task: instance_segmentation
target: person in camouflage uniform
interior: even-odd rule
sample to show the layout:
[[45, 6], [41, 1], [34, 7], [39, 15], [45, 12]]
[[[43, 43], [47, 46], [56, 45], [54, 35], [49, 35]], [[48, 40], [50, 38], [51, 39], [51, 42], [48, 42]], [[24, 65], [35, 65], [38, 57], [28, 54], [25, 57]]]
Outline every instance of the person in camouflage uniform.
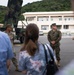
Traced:
[[51, 46], [55, 52], [55, 53], [57, 60], [57, 65], [60, 66], [60, 43], [61, 37], [61, 33], [58, 29], [57, 31], [57, 27], [55, 23], [51, 25], [52, 30], [48, 32], [48, 36], [46, 37], [48, 37], [48, 41], [49, 41]]
[[[13, 29], [11, 25], [7, 25], [6, 28], [5, 33], [7, 33], [10, 38], [12, 45], [13, 48], [14, 37], [14, 34], [12, 32]], [[14, 58], [13, 56], [12, 61], [16, 69], [14, 70], [17, 71], [18, 71], [18, 67], [17, 62], [15, 50], [14, 52], [13, 50], [14, 54]], [[14, 48], [13, 49], [14, 51]], [[10, 69], [10, 68], [9, 67], [9, 69]]]

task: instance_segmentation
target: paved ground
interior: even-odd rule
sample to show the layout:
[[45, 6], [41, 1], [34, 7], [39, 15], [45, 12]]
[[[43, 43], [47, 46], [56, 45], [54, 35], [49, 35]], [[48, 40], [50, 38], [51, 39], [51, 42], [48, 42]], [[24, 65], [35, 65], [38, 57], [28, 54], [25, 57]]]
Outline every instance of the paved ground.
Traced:
[[[70, 37], [66, 38], [63, 38], [61, 41], [61, 68], [62, 68], [72, 61], [74, 58], [74, 40], [73, 42], [72, 38], [68, 38]], [[23, 75], [21, 73], [13, 71], [15, 70], [15, 68], [12, 64], [11, 66], [11, 70], [9, 74], [10, 75]], [[43, 43], [48, 43], [46, 36], [41, 36], [39, 39], [40, 42]], [[14, 47], [17, 54], [17, 59], [18, 57], [19, 51], [21, 47], [22, 46], [16, 46]]]

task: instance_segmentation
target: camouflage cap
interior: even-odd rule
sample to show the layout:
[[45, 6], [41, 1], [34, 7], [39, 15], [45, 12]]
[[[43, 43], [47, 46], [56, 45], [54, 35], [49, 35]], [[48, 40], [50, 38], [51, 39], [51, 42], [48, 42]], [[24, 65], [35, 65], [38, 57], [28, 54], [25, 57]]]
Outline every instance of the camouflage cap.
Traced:
[[52, 26], [57, 26], [56, 23], [53, 23], [51, 26], [52, 29]]

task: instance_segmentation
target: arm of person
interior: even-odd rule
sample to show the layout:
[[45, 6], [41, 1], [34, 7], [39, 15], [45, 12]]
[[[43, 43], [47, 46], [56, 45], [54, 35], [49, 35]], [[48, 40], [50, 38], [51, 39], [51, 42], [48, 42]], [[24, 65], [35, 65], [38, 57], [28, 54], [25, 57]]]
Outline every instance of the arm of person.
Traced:
[[50, 32], [49, 30], [47, 37], [48, 41], [51, 42], [50, 36]]
[[59, 42], [61, 40], [62, 34], [59, 30], [58, 32], [59, 36], [58, 34], [58, 38], [55, 42], [55, 43]]
[[6, 62], [7, 66], [8, 70], [11, 64], [11, 60], [7, 60], [7, 64]]
[[12, 58], [14, 57], [12, 49], [12, 45], [10, 40], [8, 36], [7, 41], [8, 46], [7, 51], [7, 67], [9, 68], [11, 61]]

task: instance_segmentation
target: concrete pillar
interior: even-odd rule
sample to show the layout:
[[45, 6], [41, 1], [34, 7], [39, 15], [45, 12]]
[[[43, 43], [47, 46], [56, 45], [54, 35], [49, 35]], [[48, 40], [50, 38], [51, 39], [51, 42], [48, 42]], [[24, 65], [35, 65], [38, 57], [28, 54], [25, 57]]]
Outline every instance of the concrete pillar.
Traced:
[[62, 14], [62, 28], [60, 29], [64, 29], [64, 16]]
[[49, 18], [49, 31], [51, 28], [51, 23], [50, 25], [51, 19], [50, 15]]
[[37, 17], [36, 15], [35, 21], [37, 21]]

